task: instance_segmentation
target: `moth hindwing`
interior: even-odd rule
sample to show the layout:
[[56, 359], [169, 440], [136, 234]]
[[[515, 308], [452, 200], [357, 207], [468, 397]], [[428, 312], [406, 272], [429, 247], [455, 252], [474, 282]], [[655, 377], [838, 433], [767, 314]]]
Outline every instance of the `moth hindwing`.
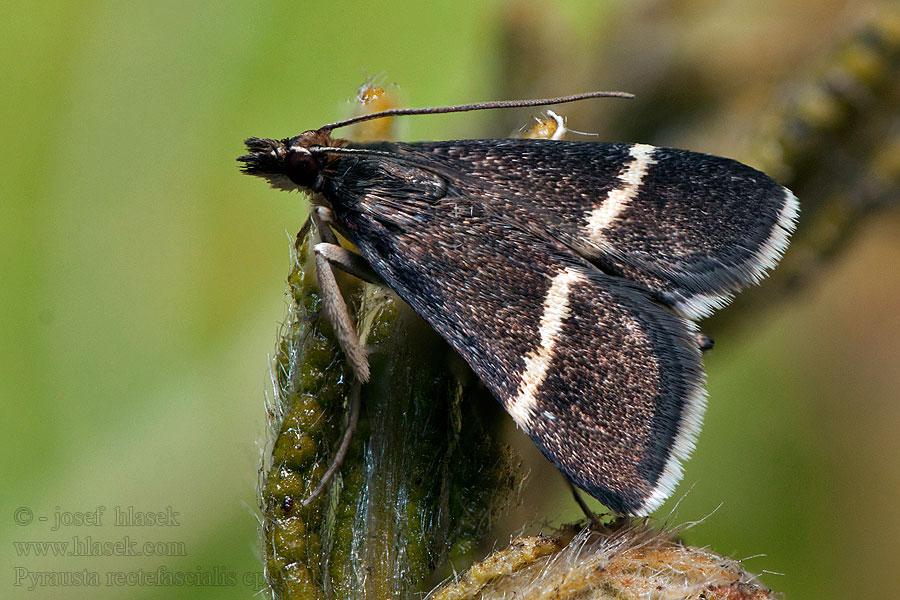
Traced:
[[239, 158], [246, 173], [263, 177], [275, 188], [305, 190], [337, 229], [357, 246], [362, 261], [442, 335], [468, 363], [518, 424], [571, 481], [618, 513], [645, 514], [655, 509], [673, 492], [700, 427], [705, 404], [700, 337], [693, 322], [727, 303], [736, 291], [762, 278], [784, 253], [799, 207], [793, 195], [766, 175], [733, 160], [688, 151], [622, 143], [568, 142], [537, 139], [466, 140], [414, 143], [354, 143], [332, 137], [331, 131], [345, 121], [281, 140], [251, 138], [246, 142], [249, 153]]

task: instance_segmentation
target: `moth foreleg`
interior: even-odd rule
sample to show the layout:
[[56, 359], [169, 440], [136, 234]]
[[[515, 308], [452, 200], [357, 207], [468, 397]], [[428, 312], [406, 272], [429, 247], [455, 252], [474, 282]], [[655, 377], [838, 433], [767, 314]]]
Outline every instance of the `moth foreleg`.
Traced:
[[328, 207], [316, 206], [310, 211], [310, 218], [304, 227], [308, 226], [310, 220], [315, 222], [321, 241], [328, 245], [326, 257], [333, 265], [352, 275], [369, 283], [384, 286], [384, 282], [371, 267], [367, 261], [357, 254], [342, 247], [334, 232], [333, 228], [338, 225], [333, 213]]
[[322, 242], [314, 247], [315, 260], [318, 283], [326, 313], [332, 325], [338, 342], [358, 381], [365, 382], [369, 379], [369, 366], [367, 357], [356, 330], [345, 301], [338, 286], [332, 265], [342, 266], [352, 261], [344, 253], [353, 254], [338, 245]]
[[312, 206], [310, 212], [309, 217], [315, 224], [322, 241], [333, 245], [340, 245], [337, 237], [332, 229], [337, 223], [333, 213], [329, 208], [321, 206]]
[[360, 400], [361, 384], [369, 379], [369, 366], [365, 350], [360, 341], [348, 309], [337, 283], [333, 268], [335, 266], [366, 281], [381, 283], [380, 279], [362, 257], [341, 247], [330, 225], [332, 211], [317, 206], [310, 212], [310, 220], [315, 224], [320, 236], [324, 240], [313, 247], [318, 284], [326, 313], [332, 325], [335, 336], [356, 378], [352, 385], [350, 407], [347, 424], [339, 447], [328, 468], [316, 487], [300, 505], [307, 506], [322, 494], [342, 464], [357, 426], [360, 410]]
[[383, 281], [364, 258], [357, 254], [338, 245], [323, 243], [318, 244], [315, 248], [315, 251], [322, 254], [327, 261], [332, 265], [351, 275], [369, 283], [382, 286], [386, 285]]

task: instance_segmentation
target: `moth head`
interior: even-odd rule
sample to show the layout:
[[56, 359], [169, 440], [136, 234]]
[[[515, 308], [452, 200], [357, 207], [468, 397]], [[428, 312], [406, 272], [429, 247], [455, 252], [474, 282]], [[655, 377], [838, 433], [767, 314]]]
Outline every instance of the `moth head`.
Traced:
[[315, 131], [308, 131], [297, 136], [280, 140], [261, 138], [250, 138], [244, 141], [249, 153], [236, 159], [244, 164], [241, 168], [244, 173], [265, 178], [273, 188], [285, 190], [301, 190], [318, 191], [321, 185], [321, 177], [326, 154], [316, 152], [316, 148], [332, 146], [332, 141], [327, 133]]

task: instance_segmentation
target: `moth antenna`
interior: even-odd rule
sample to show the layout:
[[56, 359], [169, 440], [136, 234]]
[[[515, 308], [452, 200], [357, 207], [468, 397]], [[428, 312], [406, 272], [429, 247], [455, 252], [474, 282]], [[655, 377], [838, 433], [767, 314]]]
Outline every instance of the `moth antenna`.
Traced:
[[356, 154], [376, 156], [381, 156], [385, 158], [396, 158], [396, 154], [388, 151], [368, 149], [369, 148], [351, 148], [335, 146], [313, 146], [309, 148], [310, 153], [317, 154], [335, 153], [342, 154]]
[[586, 99], [606, 97], [633, 99], [635, 95], [625, 92], [596, 91], [554, 98], [504, 101], [497, 101], [439, 107], [411, 108], [390, 109], [382, 111], [358, 116], [322, 126], [317, 131], [325, 132], [359, 122], [380, 118], [408, 115], [439, 114], [503, 108], [534, 107], [567, 103]]

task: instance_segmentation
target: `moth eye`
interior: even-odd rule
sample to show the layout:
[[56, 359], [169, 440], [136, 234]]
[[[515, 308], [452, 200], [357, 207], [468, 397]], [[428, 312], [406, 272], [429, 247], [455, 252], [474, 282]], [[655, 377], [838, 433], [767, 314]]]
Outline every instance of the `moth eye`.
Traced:
[[284, 172], [291, 181], [299, 186], [311, 188], [315, 182], [320, 169], [319, 163], [309, 152], [288, 152], [284, 158]]

